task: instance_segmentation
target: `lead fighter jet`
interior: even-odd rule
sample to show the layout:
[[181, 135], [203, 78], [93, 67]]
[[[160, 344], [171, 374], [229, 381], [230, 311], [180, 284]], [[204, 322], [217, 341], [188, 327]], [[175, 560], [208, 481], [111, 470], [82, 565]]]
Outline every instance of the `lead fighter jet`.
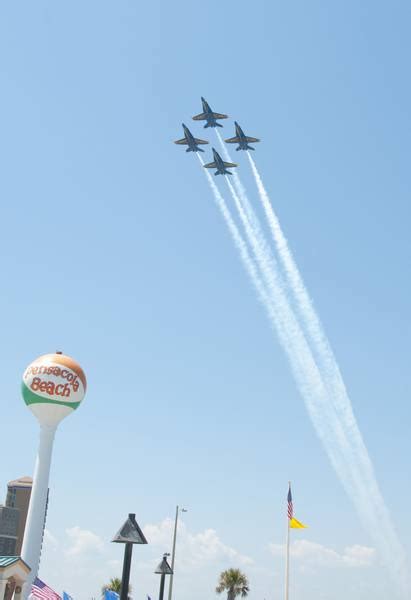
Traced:
[[188, 128], [187, 128], [184, 123], [182, 125], [185, 137], [181, 139], [174, 142], [175, 144], [182, 145], [187, 145], [188, 147], [185, 152], [204, 152], [204, 150], [199, 148], [198, 145], [208, 144], [210, 142], [203, 140], [194, 137]]
[[214, 127], [222, 127], [222, 125], [216, 122], [219, 119], [225, 119], [229, 117], [224, 114], [213, 112], [211, 108], [204, 98], [202, 96], [201, 101], [202, 99], [203, 112], [193, 117], [193, 120], [205, 120], [206, 122], [203, 128]]
[[256, 143], [260, 141], [259, 139], [253, 137], [249, 137], [245, 135], [242, 129], [236, 121], [235, 124], [236, 136], [225, 140], [226, 143], [236, 143], [240, 145], [236, 149], [236, 151], [243, 150], [256, 150], [247, 144], [249, 143]]
[[237, 167], [238, 165], [234, 163], [225, 162], [214, 148], [212, 148], [213, 151], [214, 161], [210, 163], [205, 164], [203, 168], [217, 169], [214, 175], [232, 175], [232, 172], [227, 171], [226, 167]]

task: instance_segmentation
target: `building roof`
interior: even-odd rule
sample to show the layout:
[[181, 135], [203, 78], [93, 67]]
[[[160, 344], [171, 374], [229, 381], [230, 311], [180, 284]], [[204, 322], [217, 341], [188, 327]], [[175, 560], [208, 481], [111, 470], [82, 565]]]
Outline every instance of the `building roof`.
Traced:
[[28, 476], [24, 476], [12, 481], [8, 482], [8, 487], [23, 487], [25, 488], [32, 487], [33, 481], [32, 477]]
[[19, 556], [0, 556], [0, 567], [5, 567], [10, 565], [20, 560], [21, 560]]
[[19, 556], [0, 556], [0, 570], [6, 571], [9, 566], [15, 565], [14, 569], [23, 569], [27, 574], [32, 570], [23, 559]]

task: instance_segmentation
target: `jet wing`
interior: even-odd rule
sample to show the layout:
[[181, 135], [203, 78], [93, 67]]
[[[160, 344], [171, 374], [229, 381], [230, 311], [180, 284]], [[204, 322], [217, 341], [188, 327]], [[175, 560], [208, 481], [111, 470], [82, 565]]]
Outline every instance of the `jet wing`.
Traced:
[[192, 117], [194, 121], [195, 120], [206, 120], [208, 115], [205, 113], [201, 113], [197, 115]]
[[239, 164], [227, 162], [223, 161], [224, 168], [225, 167], [237, 167], [238, 165]]
[[194, 140], [195, 144], [199, 145], [203, 144], [207, 144], [210, 142], [196, 138], [194, 138]]
[[215, 119], [224, 119], [228, 118], [228, 116], [223, 114], [217, 113], [211, 112], [213, 113], [201, 113], [193, 117], [192, 116], [193, 120], [205, 120], [208, 118], [212, 117]]
[[255, 143], [261, 141], [257, 138], [247, 136], [243, 137], [244, 138], [236, 137], [230, 138], [225, 140], [226, 143], [235, 143], [239, 144], [242, 142], [250, 143], [254, 142]]
[[175, 144], [182, 145], [187, 145], [188, 143], [187, 139], [185, 138], [178, 140], [174, 142]]
[[218, 168], [216, 162], [210, 162], [212, 163], [203, 164], [204, 168], [216, 168], [216, 169]]

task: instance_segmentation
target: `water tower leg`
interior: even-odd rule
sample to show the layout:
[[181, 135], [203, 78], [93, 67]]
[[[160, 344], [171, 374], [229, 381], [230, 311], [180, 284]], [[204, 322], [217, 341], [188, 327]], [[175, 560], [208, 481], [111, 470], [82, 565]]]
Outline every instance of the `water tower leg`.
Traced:
[[22, 558], [28, 565], [31, 569], [22, 592], [22, 600], [26, 600], [30, 593], [32, 584], [38, 573], [43, 537], [48, 493], [49, 477], [53, 444], [56, 428], [56, 426], [51, 427], [41, 426], [40, 431], [40, 439], [33, 480], [33, 484], [25, 531], [22, 550]]

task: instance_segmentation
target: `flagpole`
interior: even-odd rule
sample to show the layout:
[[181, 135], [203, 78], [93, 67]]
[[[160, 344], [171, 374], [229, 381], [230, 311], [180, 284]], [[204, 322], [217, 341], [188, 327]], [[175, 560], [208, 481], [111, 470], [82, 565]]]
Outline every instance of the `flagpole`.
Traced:
[[287, 529], [286, 550], [286, 559], [285, 580], [285, 600], [289, 600], [289, 559], [290, 537], [290, 529], [288, 515], [287, 518]]
[[[287, 510], [286, 520], [287, 518], [287, 523], [286, 546], [286, 556], [285, 577], [285, 600], [289, 600], [289, 566], [290, 544], [290, 521], [289, 516]], [[289, 490], [291, 485], [289, 481]]]

